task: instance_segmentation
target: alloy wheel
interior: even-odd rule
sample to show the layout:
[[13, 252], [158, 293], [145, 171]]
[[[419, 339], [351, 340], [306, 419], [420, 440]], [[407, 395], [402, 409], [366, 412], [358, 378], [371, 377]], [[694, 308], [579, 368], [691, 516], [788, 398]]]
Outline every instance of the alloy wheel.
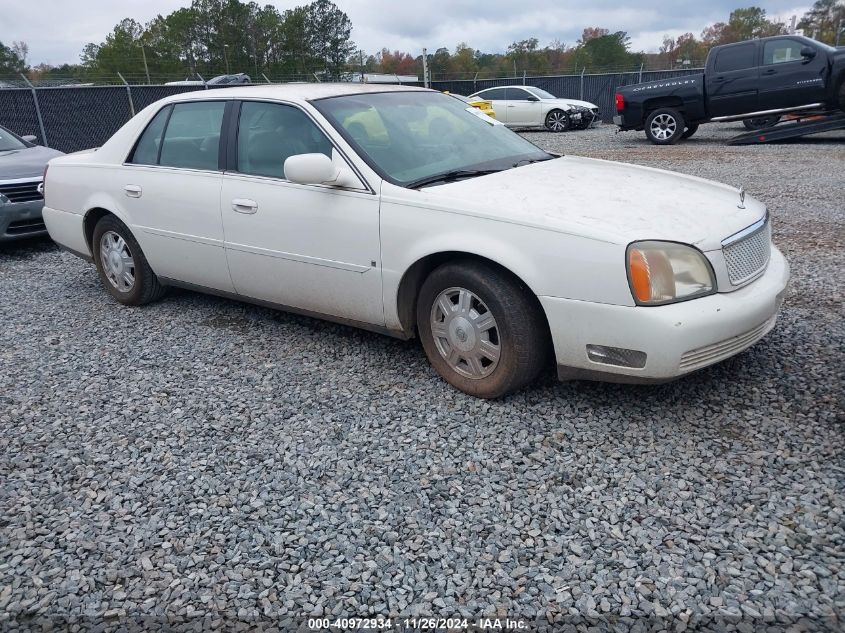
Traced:
[[677, 130], [677, 122], [674, 117], [668, 114], [659, 114], [653, 118], [650, 128], [653, 137], [659, 140], [668, 140], [674, 135]]
[[123, 237], [113, 231], [105, 231], [100, 240], [100, 260], [104, 274], [111, 284], [121, 292], [130, 292], [135, 285], [135, 263], [131, 252]]

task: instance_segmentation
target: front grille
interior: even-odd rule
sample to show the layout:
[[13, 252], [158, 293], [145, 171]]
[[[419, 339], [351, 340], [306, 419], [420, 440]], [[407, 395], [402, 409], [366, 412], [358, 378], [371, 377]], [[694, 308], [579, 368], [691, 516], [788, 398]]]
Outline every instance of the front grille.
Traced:
[[21, 235], [45, 231], [46, 227], [43, 221], [39, 217], [38, 219], [22, 220], [13, 222], [9, 224], [6, 230], [6, 235]]
[[9, 201], [13, 203], [33, 201], [42, 199], [43, 195], [38, 191], [38, 187], [41, 182], [40, 180], [32, 180], [34, 181], [10, 183], [0, 183], [0, 193], [10, 200]]
[[701, 368], [725, 359], [752, 345], [763, 337], [775, 326], [776, 315], [747, 332], [723, 341], [686, 352], [681, 356], [679, 369], [685, 372]]
[[753, 278], [765, 268], [769, 261], [771, 248], [771, 235], [770, 224], [767, 220], [760, 228], [748, 235], [723, 247], [723, 253], [727, 268], [729, 278], [732, 285], [737, 286]]

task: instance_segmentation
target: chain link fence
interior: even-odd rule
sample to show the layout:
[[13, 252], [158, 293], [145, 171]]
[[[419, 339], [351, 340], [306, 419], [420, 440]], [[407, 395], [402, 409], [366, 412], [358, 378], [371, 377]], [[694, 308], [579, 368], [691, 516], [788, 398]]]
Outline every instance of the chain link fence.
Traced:
[[[34, 134], [39, 143], [66, 152], [71, 152], [101, 145], [136, 113], [158, 100], [175, 94], [204, 89], [204, 85], [128, 85], [121, 86], [84, 86], [18, 87], [0, 88], [0, 124], [20, 135]], [[495, 86], [522, 84], [541, 88], [557, 96], [588, 101], [598, 106], [605, 122], [610, 122], [614, 113], [614, 95], [617, 87], [641, 82], [672, 78], [701, 72], [700, 68], [681, 70], [502, 78], [473, 80], [431, 81], [432, 89], [467, 95]]]

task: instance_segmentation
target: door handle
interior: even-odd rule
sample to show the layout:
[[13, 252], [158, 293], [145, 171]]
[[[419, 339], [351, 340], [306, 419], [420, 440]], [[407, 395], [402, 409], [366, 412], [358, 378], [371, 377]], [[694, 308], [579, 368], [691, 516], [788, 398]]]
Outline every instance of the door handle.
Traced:
[[773, 75], [777, 73], [777, 70], [775, 69], [768, 69], [764, 71], [760, 74], [767, 75]]
[[258, 206], [257, 202], [249, 199], [232, 199], [232, 209], [236, 212], [246, 214], [253, 214], [257, 212]]
[[140, 198], [142, 194], [142, 189], [139, 185], [128, 184], [124, 186], [125, 196], [135, 198]]

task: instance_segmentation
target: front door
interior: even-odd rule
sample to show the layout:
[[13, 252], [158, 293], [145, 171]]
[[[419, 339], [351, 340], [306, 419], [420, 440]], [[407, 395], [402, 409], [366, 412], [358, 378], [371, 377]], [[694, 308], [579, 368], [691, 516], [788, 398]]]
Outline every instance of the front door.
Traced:
[[755, 41], [726, 47], [717, 52], [712, 74], [708, 72], [707, 82], [710, 116], [714, 117], [744, 114], [758, 110], [758, 77], [757, 54], [758, 48]]
[[760, 109], [764, 110], [799, 106], [823, 102], [825, 94], [826, 63], [824, 54], [818, 51], [815, 57], [807, 58], [801, 57], [801, 50], [808, 45], [798, 39], [780, 38], [764, 42], [762, 65], [760, 69]]
[[507, 104], [506, 108], [507, 116], [507, 124], [517, 126], [535, 126], [543, 124], [542, 117], [542, 106], [538, 98], [522, 88], [507, 88]]
[[223, 176], [221, 203], [229, 269], [237, 294], [318, 314], [330, 315], [368, 324], [384, 325], [384, 317], [380, 263], [379, 222], [379, 197], [365, 186], [346, 188], [291, 183], [284, 178], [284, 162], [290, 156], [308, 153], [323, 153], [330, 156], [337, 151], [319, 127], [299, 107], [272, 102], [246, 101], [240, 105], [235, 163], [237, 168]]

